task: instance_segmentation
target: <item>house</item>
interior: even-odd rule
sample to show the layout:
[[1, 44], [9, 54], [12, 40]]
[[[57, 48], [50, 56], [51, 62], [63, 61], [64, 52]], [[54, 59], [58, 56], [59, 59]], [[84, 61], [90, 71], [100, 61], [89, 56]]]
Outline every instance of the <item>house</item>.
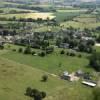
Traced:
[[95, 87], [96, 85], [96, 83], [91, 81], [82, 81], [82, 84], [92, 87]]
[[62, 79], [63, 79], [73, 82], [71, 81], [76, 81], [80, 79], [76, 76], [75, 77], [75, 73], [73, 73], [69, 74], [66, 70], [64, 73], [63, 71]]
[[84, 75], [84, 72], [82, 70], [78, 70], [75, 74], [76, 76], [80, 77]]
[[61, 77], [62, 79], [69, 80], [70, 78], [69, 73], [66, 71], [64, 71], [62, 76]]

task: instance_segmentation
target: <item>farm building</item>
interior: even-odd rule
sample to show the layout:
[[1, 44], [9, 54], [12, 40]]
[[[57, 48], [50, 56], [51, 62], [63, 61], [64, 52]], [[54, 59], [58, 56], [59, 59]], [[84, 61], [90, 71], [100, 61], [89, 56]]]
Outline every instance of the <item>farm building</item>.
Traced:
[[79, 77], [84, 75], [84, 72], [81, 70], [79, 70], [74, 74]]
[[63, 71], [62, 79], [64, 79], [70, 81], [76, 81], [80, 79], [76, 76], [75, 77], [75, 73], [73, 73], [69, 74], [66, 70], [64, 73]]

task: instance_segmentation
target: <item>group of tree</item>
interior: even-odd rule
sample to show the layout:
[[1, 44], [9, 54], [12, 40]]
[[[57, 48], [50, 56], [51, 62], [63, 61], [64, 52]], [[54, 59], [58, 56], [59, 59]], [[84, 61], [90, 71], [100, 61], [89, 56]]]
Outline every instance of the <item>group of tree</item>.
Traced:
[[65, 52], [65, 50], [61, 50], [60, 53], [61, 55], [65, 55], [73, 57], [77, 56], [77, 57], [81, 58], [83, 56], [80, 54], [75, 54], [77, 53], [73, 50]]
[[42, 92], [36, 89], [33, 89], [29, 87], [26, 89], [26, 91], [25, 95], [30, 97], [34, 99], [35, 100], [41, 100], [46, 97], [46, 94], [43, 90]]
[[25, 49], [21, 48], [18, 49], [19, 54], [20, 53], [27, 54], [35, 55], [35, 54], [41, 57], [43, 57], [47, 55], [48, 54], [52, 53], [54, 50], [54, 48], [53, 47], [49, 47], [44, 50], [40, 51], [42, 52], [36, 53], [34, 50], [33, 52], [30, 46], [26, 46], [26, 48]]
[[95, 69], [96, 71], [100, 72], [100, 52], [93, 52], [92, 56], [90, 58], [89, 65]]

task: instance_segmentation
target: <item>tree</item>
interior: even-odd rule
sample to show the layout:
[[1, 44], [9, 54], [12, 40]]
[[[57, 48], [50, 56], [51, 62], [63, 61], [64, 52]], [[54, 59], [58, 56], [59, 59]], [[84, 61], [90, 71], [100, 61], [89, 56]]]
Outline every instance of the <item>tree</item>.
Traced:
[[40, 93], [43, 99], [44, 98], [46, 97], [46, 93], [42, 91], [41, 93], [40, 91]]
[[39, 56], [44, 57], [46, 55], [45, 52], [41, 52], [40, 54], [39, 52]]
[[30, 96], [31, 96], [32, 90], [29, 86], [26, 90], [26, 91], [25, 95]]
[[19, 48], [18, 52], [21, 53], [23, 52], [23, 49], [21, 48]]
[[87, 45], [91, 45], [94, 46], [95, 45], [95, 41], [93, 40], [88, 40], [87, 43]]
[[36, 54], [35, 53], [35, 51], [32, 51], [32, 55]]
[[66, 51], [62, 50], [61, 49], [60, 54], [65, 54], [65, 52]]
[[98, 53], [94, 52], [90, 58], [89, 65], [95, 69], [96, 71], [100, 72], [100, 53]]
[[31, 50], [30, 46], [27, 46], [24, 51], [24, 54], [31, 54]]
[[5, 48], [4, 47], [3, 45], [0, 45], [0, 48], [1, 50]]
[[99, 35], [96, 40], [99, 44], [100, 42], [100, 35]]
[[30, 88], [29, 86], [26, 90], [26, 91], [25, 95], [29, 96], [33, 98], [35, 99], [33, 100], [41, 100], [46, 97], [46, 93], [44, 91], [40, 92], [39, 90]]
[[48, 80], [48, 76], [47, 75], [43, 75], [42, 77], [42, 81], [45, 82]]
[[94, 96], [93, 100], [100, 100], [100, 87], [98, 87], [94, 89], [93, 92], [93, 96]]

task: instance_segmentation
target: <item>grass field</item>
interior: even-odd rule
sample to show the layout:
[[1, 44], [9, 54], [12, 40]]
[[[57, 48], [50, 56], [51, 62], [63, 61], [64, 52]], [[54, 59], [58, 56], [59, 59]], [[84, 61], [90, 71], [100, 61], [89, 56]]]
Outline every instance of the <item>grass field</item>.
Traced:
[[14, 17], [19, 18], [31, 18], [35, 19], [39, 18], [46, 19], [49, 17], [51, 19], [55, 17], [55, 15], [54, 17], [52, 13], [22, 13], [20, 14], [1, 14], [0, 17], [10, 18]]
[[73, 17], [74, 16], [79, 16], [80, 14], [80, 12], [65, 12], [61, 11], [63, 12], [58, 12], [54, 13], [54, 16], [56, 16], [56, 20], [59, 22], [66, 20]]
[[3, 13], [8, 13], [9, 15], [9, 12], [13, 10], [18, 11], [24, 11], [35, 12], [39, 12], [35, 10], [30, 10], [17, 8], [0, 8], [0, 10], [3, 10], [5, 12]]
[[90, 29], [95, 28], [99, 26], [100, 26], [100, 21], [97, 21], [96, 16], [97, 15], [87, 14], [81, 14], [81, 15], [74, 18], [73, 21], [67, 21], [60, 24], [63, 25], [66, 27], [73, 26], [75, 28], [81, 28], [79, 29], [89, 28]]
[[[24, 95], [25, 91], [26, 88], [30, 86], [30, 87], [40, 89], [38, 90], [44, 91], [47, 93], [47, 97], [43, 100], [66, 100], [66, 98], [69, 100], [92, 100], [92, 88], [88, 87], [87, 87], [83, 85], [79, 82], [73, 82], [73, 83], [59, 79], [58, 77], [54, 77], [50, 75], [50, 74], [46, 72], [45, 67], [47, 67], [47, 64], [51, 65], [51, 64], [53, 65], [53, 62], [55, 65], [58, 57], [58, 62], [60, 60], [61, 60], [61, 58], [59, 58], [57, 55], [57, 59], [56, 57], [54, 62], [52, 57], [54, 57], [54, 55], [50, 55], [52, 56], [47, 58], [50, 58], [48, 59], [46, 58], [41, 58], [37, 57], [35, 58], [32, 56], [25, 55], [12, 52], [9, 52], [9, 50], [3, 50], [1, 51], [0, 52], [0, 100], [32, 100]], [[45, 83], [41, 82], [41, 76], [45, 74], [48, 74], [49, 78], [47, 82]], [[50, 66], [52, 67], [48, 70], [50, 70], [50, 72], [56, 69], [52, 68], [57, 66], [56, 65], [54, 66]], [[40, 63], [41, 66], [43, 64], [44, 69], [41, 70], [41, 69], [38, 63]], [[13, 46], [10, 48], [18, 48], [17, 46]], [[70, 58], [65, 61], [68, 62], [72, 59]], [[33, 67], [33, 66], [35, 62], [37, 63], [36, 66]], [[22, 61], [23, 64], [22, 65], [20, 61]], [[62, 58], [62, 60], [66, 58]], [[73, 66], [71, 67], [75, 67], [77, 66]], [[51, 71], [50, 69], [54, 69], [52, 70]], [[27, 64], [26, 62], [28, 60]], [[72, 64], [68, 65], [70, 66]], [[79, 58], [78, 61], [79, 63]], [[74, 68], [69, 68], [72, 69]], [[77, 58], [73, 58], [75, 59]], [[26, 60], [24, 59], [28, 59]], [[78, 60], [74, 60], [76, 61]], [[84, 63], [86, 63], [85, 61]], [[16, 58], [18, 59], [15, 59]], [[38, 59], [38, 62], [37, 61]], [[47, 61], [44, 61], [45, 60]]]
[[[85, 57], [87, 57], [86, 54], [85, 55], [84, 53], [82, 58], [75, 57], [71, 57], [64, 55], [60, 55], [60, 51], [59, 49], [54, 52], [54, 53], [43, 58], [41, 57], [29, 55], [26, 55], [15, 52], [10, 51], [5, 54], [3, 54], [3, 57], [13, 60], [22, 64], [30, 65], [30, 66], [44, 70], [51, 73], [59, 74], [64, 71], [66, 70], [70, 72], [76, 71], [80, 69], [91, 72], [93, 70], [89, 68], [86, 68], [86, 67], [88, 64], [89, 63], [87, 58]], [[17, 46], [12, 46], [12, 50], [14, 48], [19, 48], [18, 46], [16, 47]], [[59, 68], [59, 63], [62, 63], [62, 66], [60, 67]]]
[[83, 29], [86, 28], [93, 29], [91, 28], [95, 28], [99, 26], [100, 26], [100, 22], [95, 23], [97, 22], [91, 23], [89, 23], [85, 22], [87, 23], [82, 22], [84, 23], [72, 21], [67, 21], [69, 22], [64, 22], [60, 24], [63, 25], [66, 27], [73, 26], [71, 27]]

